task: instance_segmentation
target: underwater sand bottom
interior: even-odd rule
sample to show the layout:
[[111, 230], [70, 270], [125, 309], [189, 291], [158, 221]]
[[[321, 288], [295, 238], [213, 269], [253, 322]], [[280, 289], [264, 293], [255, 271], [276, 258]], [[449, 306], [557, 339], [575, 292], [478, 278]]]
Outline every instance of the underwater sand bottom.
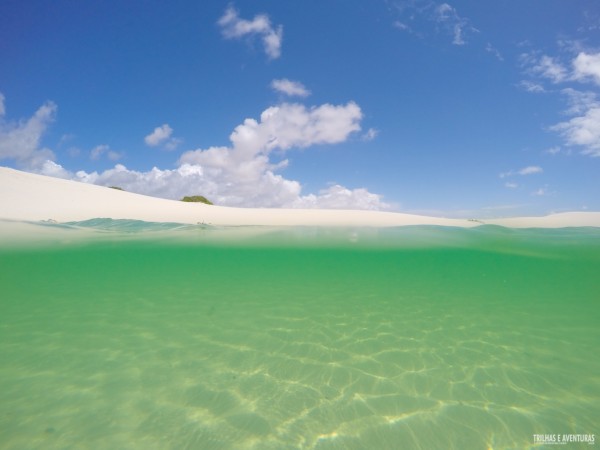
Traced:
[[598, 363], [592, 361], [597, 335], [592, 320], [545, 313], [544, 323], [537, 323], [538, 308], [529, 310], [492, 301], [483, 306], [479, 300], [421, 297], [368, 298], [352, 299], [351, 293], [284, 300], [289, 293], [282, 291], [270, 301], [245, 291], [243, 302], [199, 300], [194, 292], [183, 292], [176, 298], [125, 298], [116, 293], [112, 299], [93, 299], [75, 311], [66, 303], [27, 312], [14, 310], [1, 322], [0, 411], [0, 446], [4, 449], [387, 449], [399, 448], [434, 449], [528, 448], [533, 444], [533, 434], [564, 433], [594, 433], [600, 413]]

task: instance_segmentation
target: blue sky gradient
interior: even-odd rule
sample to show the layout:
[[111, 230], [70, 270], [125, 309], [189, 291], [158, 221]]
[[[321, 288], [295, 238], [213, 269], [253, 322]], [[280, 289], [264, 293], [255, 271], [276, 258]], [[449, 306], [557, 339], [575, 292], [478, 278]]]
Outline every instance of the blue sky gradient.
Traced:
[[10, 0], [0, 3], [0, 164], [24, 170], [104, 185], [118, 185], [130, 191], [169, 198], [203, 194], [221, 206], [311, 207], [383, 209], [446, 216], [488, 217], [544, 214], [563, 211], [600, 210], [600, 8], [595, 0], [543, 0], [494, 2], [407, 0], [329, 0], [317, 3], [274, 1], [201, 2], [117, 1], [93, 2]]

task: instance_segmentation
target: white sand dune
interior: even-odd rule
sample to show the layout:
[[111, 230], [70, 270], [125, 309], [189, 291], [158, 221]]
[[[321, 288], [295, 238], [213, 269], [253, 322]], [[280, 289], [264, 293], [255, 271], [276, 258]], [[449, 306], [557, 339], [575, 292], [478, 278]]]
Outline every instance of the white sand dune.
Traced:
[[[267, 226], [365, 226], [382, 227], [412, 225], [432, 225], [472, 227], [480, 224], [471, 220], [441, 218], [389, 212], [345, 210], [232, 208], [162, 199], [121, 191], [100, 186], [28, 173], [0, 166], [0, 219], [12, 221], [33, 221], [52, 220], [58, 222], [80, 221], [95, 218], [130, 219], [157, 222], [173, 222], [189, 224], [203, 223], [222, 226], [262, 225]], [[514, 218], [488, 220], [484, 223], [518, 228], [527, 227], [542, 227], [549, 228], [575, 226], [589, 226], [600, 227], [600, 212], [572, 212], [540, 217]]]

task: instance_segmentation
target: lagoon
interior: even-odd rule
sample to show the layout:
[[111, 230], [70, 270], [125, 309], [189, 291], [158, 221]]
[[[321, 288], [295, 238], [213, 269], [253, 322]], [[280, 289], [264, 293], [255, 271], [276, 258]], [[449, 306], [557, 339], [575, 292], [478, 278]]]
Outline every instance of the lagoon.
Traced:
[[[185, 226], [102, 219], [88, 222], [36, 227], [60, 227], [60, 239], [31, 245], [0, 245], [0, 447], [4, 449], [124, 448], [131, 449], [501, 449], [534, 447], [534, 434], [597, 434], [600, 414], [600, 362], [596, 355], [600, 342], [600, 232], [598, 228], [516, 229], [488, 226], [467, 229], [428, 226], [342, 229]], [[574, 442], [568, 448], [583, 448], [589, 444]]]

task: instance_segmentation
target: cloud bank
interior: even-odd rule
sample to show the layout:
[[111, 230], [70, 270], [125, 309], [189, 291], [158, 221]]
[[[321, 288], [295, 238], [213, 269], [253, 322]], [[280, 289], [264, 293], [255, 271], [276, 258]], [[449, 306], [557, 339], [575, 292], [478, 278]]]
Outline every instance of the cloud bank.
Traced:
[[[102, 172], [70, 171], [54, 161], [54, 154], [48, 149], [40, 148], [40, 139], [54, 116], [57, 107], [51, 103], [44, 104], [29, 120], [13, 124], [0, 123], [0, 159], [13, 159], [22, 169], [46, 175], [108, 186], [118, 186], [128, 191], [165, 198], [179, 199], [186, 195], [204, 195], [217, 204], [225, 206], [259, 207], [321, 208], [366, 209], [375, 210], [392, 208], [380, 196], [362, 188], [350, 189], [336, 183], [314, 194], [303, 195], [301, 183], [287, 179], [278, 172], [290, 164], [286, 158], [275, 164], [269, 158], [274, 151], [279, 157], [289, 150], [344, 142], [361, 130], [362, 111], [355, 102], [340, 105], [325, 104], [311, 108], [295, 103], [285, 103], [265, 109], [258, 119], [248, 118], [235, 128], [229, 137], [230, 146], [190, 150], [182, 153], [175, 169], [161, 169], [156, 167], [146, 172], [132, 170], [121, 164]], [[145, 137], [157, 145], [171, 137], [172, 129], [164, 125]], [[98, 145], [89, 153], [92, 160], [104, 156], [112, 160], [121, 156], [105, 145]]]

